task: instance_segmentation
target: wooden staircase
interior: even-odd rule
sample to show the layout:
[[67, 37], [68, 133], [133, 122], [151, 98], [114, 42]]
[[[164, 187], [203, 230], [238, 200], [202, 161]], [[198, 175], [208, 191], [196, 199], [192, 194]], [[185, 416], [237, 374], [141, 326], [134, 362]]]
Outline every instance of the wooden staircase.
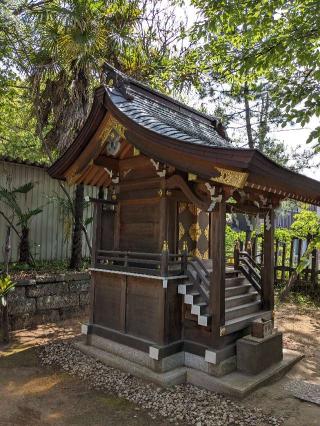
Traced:
[[[250, 271], [242, 269], [242, 264], [238, 271], [230, 268], [226, 270], [225, 291], [225, 335], [248, 327], [254, 319], [263, 318], [271, 318], [272, 314], [270, 311], [262, 311], [261, 298], [259, 291], [258, 274], [256, 270], [255, 283], [249, 281], [250, 276]], [[206, 327], [211, 325], [212, 316], [209, 310], [209, 300], [210, 264], [211, 263], [194, 258], [188, 265], [188, 277], [183, 284], [178, 285], [178, 293], [184, 296], [184, 303], [190, 306], [191, 312], [197, 321], [198, 325]]]

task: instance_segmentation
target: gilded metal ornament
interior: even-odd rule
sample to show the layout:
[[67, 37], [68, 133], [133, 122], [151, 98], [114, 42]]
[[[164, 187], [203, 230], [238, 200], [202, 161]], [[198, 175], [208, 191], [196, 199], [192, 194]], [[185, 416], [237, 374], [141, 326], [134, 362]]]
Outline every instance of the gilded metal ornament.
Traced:
[[220, 176], [212, 178], [210, 179], [213, 181], [238, 188], [243, 188], [246, 182], [248, 177], [248, 173], [216, 167], [216, 168], [221, 174]]

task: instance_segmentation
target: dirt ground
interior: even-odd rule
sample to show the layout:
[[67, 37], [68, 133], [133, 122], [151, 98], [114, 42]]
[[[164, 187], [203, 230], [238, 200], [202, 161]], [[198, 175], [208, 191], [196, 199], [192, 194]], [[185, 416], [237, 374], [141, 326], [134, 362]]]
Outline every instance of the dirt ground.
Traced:
[[285, 423], [286, 426], [303, 426], [320, 425], [320, 406], [310, 403], [302, 401], [290, 395], [284, 387], [290, 384], [290, 379], [303, 380], [320, 385], [320, 309], [310, 308], [302, 308], [295, 305], [286, 304], [276, 311], [276, 325], [284, 334], [283, 338], [285, 347], [302, 353], [306, 356], [298, 363], [280, 380], [270, 385], [260, 388], [242, 402], [250, 406], [254, 406], [271, 411], [276, 415], [281, 415], [288, 417]]
[[[39, 327], [35, 330], [24, 330], [14, 333], [11, 345], [0, 346], [0, 426], [77, 425], [99, 426], [110, 425], [169, 425], [167, 421], [160, 419], [153, 420], [147, 412], [121, 398], [88, 389], [85, 383], [64, 373], [44, 368], [37, 363], [36, 347], [54, 339], [70, 339], [79, 334], [80, 325], [80, 321], [66, 321], [60, 324], [53, 324]], [[278, 328], [284, 332], [284, 342], [286, 347], [303, 352], [305, 356], [283, 379], [258, 390], [241, 402], [245, 405], [259, 407], [271, 412], [275, 415], [288, 417], [284, 425], [291, 426], [303, 426], [320, 425], [320, 407], [314, 404], [303, 402], [291, 396], [284, 387], [292, 379], [302, 379], [320, 385], [320, 310], [310, 309], [301, 309], [293, 305], [286, 305], [277, 311], [276, 320]]]

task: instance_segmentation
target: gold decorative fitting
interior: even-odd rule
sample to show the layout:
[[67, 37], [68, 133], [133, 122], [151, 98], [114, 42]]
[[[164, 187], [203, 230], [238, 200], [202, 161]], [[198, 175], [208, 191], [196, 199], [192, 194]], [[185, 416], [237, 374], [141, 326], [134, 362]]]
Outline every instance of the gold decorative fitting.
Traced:
[[186, 241], [185, 242], [184, 240], [182, 249], [184, 252], [188, 252], [188, 245]]
[[180, 221], [179, 224], [179, 241], [181, 240], [185, 233], [185, 230], [183, 225]]
[[188, 180], [191, 181], [196, 181], [197, 179], [197, 175], [192, 173], [188, 173]]
[[173, 193], [169, 190], [167, 190], [166, 193], [167, 196], [171, 196], [172, 194]]
[[158, 194], [161, 198], [164, 194], [163, 190], [161, 189], [159, 189]]
[[125, 128], [112, 116], [111, 115], [106, 125], [102, 130], [99, 138], [101, 146], [105, 145], [110, 135], [112, 137], [117, 134], [120, 137], [124, 138], [124, 136]]
[[220, 327], [220, 336], [225, 336], [226, 334], [226, 328], [224, 327]]
[[199, 238], [201, 234], [201, 229], [199, 223], [195, 223], [191, 225], [189, 229], [189, 233], [190, 237], [193, 241], [197, 241]]
[[116, 200], [117, 198], [116, 192], [114, 189], [111, 197], [113, 199], [111, 200]]
[[134, 157], [137, 156], [141, 155], [140, 154], [140, 150], [138, 148], [134, 147], [134, 152], [133, 153]]
[[181, 203], [180, 201], [178, 208], [178, 213], [180, 214], [185, 211], [187, 207], [187, 203]]
[[212, 178], [210, 179], [213, 181], [238, 188], [243, 188], [245, 184], [248, 177], [248, 173], [244, 172], [242, 172], [216, 167], [216, 169], [220, 172], [220, 176]]
[[167, 252], [169, 251], [169, 247], [168, 242], [167, 240], [164, 240], [162, 248], [162, 252]]

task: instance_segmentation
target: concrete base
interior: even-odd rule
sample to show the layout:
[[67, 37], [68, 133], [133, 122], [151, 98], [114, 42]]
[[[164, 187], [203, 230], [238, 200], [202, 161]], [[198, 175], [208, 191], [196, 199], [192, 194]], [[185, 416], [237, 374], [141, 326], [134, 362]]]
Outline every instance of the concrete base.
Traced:
[[[258, 387], [274, 380], [278, 379], [288, 371], [302, 356], [295, 351], [284, 350], [284, 355], [282, 361], [273, 365], [262, 372], [253, 376], [237, 371], [232, 371], [235, 367], [235, 356], [228, 358], [218, 365], [214, 365], [206, 362], [204, 358], [196, 355], [185, 352], [180, 352], [158, 361], [151, 358], [147, 353], [130, 348], [105, 339], [100, 340], [97, 336], [92, 336], [90, 340], [95, 346], [88, 345], [82, 342], [74, 343], [81, 351], [99, 360], [107, 365], [127, 372], [133, 375], [153, 382], [161, 386], [170, 386], [183, 383], [190, 383], [203, 388], [235, 397], [242, 398], [247, 395]], [[225, 374], [221, 377], [215, 376]], [[100, 348], [95, 345], [99, 344]]]
[[263, 338], [257, 338], [249, 335], [237, 340], [237, 369], [242, 372], [247, 374], [256, 375], [270, 367], [272, 365], [281, 362], [283, 357], [282, 348], [282, 333], [278, 332], [273, 333], [273, 334]]

